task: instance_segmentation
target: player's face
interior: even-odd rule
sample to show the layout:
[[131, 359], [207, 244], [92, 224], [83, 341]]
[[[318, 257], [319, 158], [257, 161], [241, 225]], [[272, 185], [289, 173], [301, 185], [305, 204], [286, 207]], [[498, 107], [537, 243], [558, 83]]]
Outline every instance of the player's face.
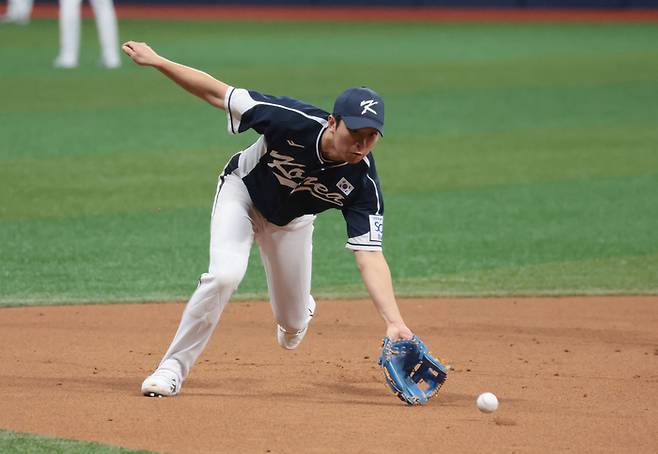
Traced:
[[341, 121], [339, 125], [335, 127], [334, 142], [335, 155], [332, 159], [343, 161], [354, 164], [360, 162], [375, 146], [380, 137], [378, 131], [373, 128], [362, 128], [354, 130], [347, 128], [345, 122]]

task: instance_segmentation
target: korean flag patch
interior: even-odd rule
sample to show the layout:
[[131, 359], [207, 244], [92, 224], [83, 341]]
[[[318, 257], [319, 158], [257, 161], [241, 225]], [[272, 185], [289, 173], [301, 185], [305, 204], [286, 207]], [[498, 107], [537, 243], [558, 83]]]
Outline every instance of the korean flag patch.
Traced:
[[352, 184], [345, 178], [344, 177], [340, 179], [336, 185], [341, 191], [342, 192], [347, 196], [352, 192], [354, 188]]
[[383, 229], [384, 225], [383, 220], [383, 216], [379, 215], [369, 215], [370, 231], [370, 241], [374, 241], [381, 242], [383, 237]]

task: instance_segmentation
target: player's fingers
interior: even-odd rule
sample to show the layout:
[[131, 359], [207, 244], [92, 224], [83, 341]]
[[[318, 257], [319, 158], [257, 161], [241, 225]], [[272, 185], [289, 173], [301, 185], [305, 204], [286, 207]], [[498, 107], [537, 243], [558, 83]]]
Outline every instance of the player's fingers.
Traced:
[[401, 328], [400, 335], [401, 338], [404, 339], [408, 340], [412, 339], [414, 335], [412, 331], [405, 325], [405, 326]]
[[125, 43], [122, 47], [122, 49], [128, 56], [132, 57], [135, 53], [133, 49], [126, 44]]

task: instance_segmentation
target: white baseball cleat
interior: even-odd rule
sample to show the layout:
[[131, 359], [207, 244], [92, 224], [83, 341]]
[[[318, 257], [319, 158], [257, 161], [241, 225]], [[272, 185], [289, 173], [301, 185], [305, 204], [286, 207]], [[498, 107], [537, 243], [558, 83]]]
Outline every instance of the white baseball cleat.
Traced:
[[309, 302], [308, 309], [309, 312], [307, 324], [302, 330], [289, 332], [279, 325], [277, 325], [277, 340], [280, 346], [286, 349], [291, 350], [297, 348], [305, 336], [308, 330], [308, 325], [314, 315], [316, 307], [316, 303], [311, 295]]
[[65, 58], [59, 57], [58, 57], [54, 60], [53, 65], [55, 68], [64, 69], [69, 69], [76, 68], [78, 65], [77, 61]]
[[101, 59], [100, 64], [103, 68], [108, 69], [116, 69], [121, 67], [121, 61], [119, 58], [113, 59], [115, 58], [105, 58]]
[[21, 25], [27, 25], [30, 23], [30, 19], [28, 15], [28, 17], [17, 16], [13, 15], [3, 15], [5, 16], [0, 16], [0, 23], [14, 24]]
[[170, 370], [162, 368], [158, 368], [155, 372], [145, 379], [141, 387], [141, 391], [144, 396], [151, 397], [173, 397], [180, 391], [181, 385], [181, 380], [177, 374]]

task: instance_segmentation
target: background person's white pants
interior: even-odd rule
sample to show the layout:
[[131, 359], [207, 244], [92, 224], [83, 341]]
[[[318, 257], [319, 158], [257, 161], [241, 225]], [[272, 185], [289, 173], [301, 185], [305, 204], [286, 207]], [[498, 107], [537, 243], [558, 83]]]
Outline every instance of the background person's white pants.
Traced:
[[270, 223], [255, 209], [245, 185], [239, 177], [230, 174], [219, 184], [211, 219], [210, 250], [210, 262], [208, 272], [202, 275], [197, 288], [186, 305], [178, 330], [160, 365], [178, 372], [184, 380], [209, 340], [229, 299], [240, 283], [246, 271], [251, 247], [254, 239], [258, 242], [267, 277], [269, 295], [275, 321], [287, 331], [292, 332], [302, 330], [310, 320], [309, 312], [312, 259], [312, 240], [314, 215], [301, 216], [282, 228]]
[[[80, 40], [81, 0], [60, 0], [59, 19], [60, 43], [60, 52], [55, 62], [55, 66], [66, 67], [72, 67], [77, 66], [79, 56]], [[120, 63], [117, 20], [112, 0], [89, 0], [95, 16], [101, 51], [101, 63], [108, 68], [120, 67]]]
[[33, 6], [33, 0], [8, 0], [6, 14], [5, 12], [4, 20], [8, 22], [25, 23], [29, 22]]

